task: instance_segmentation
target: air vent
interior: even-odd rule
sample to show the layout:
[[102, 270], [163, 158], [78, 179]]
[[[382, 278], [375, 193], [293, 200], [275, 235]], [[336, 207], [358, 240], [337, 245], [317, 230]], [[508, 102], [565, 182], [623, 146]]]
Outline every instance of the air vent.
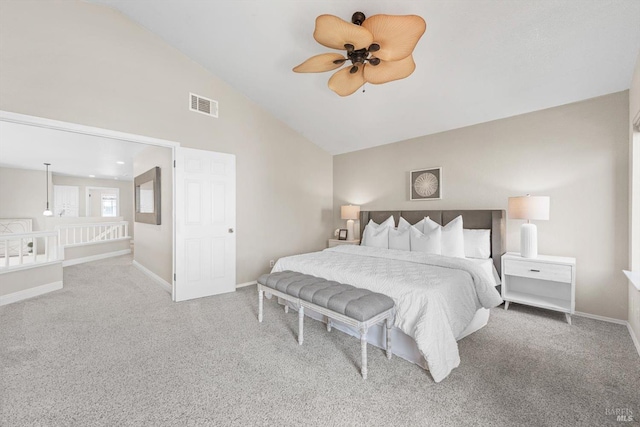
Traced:
[[217, 118], [218, 116], [218, 102], [195, 94], [190, 93], [190, 103], [189, 110], [193, 111]]

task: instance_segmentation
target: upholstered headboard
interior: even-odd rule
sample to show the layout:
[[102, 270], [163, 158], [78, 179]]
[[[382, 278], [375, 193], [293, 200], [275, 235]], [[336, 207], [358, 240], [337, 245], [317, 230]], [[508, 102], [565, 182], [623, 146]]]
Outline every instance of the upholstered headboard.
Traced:
[[393, 214], [396, 227], [401, 216], [410, 223], [415, 224], [427, 216], [434, 221], [441, 225], [445, 225], [457, 216], [462, 215], [464, 228], [469, 229], [491, 229], [491, 255], [495, 266], [499, 274], [501, 274], [501, 257], [506, 251], [506, 210], [399, 210], [395, 211], [360, 211], [360, 236], [362, 236], [364, 228], [370, 219], [377, 223], [381, 223]]

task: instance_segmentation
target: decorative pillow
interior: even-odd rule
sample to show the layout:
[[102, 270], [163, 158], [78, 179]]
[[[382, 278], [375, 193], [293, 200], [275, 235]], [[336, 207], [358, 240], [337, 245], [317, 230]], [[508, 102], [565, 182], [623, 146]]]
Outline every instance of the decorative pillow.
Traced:
[[375, 247], [389, 249], [389, 231], [394, 229], [390, 227], [382, 227], [380, 226], [376, 228], [368, 226], [364, 229], [362, 245], [363, 246]]
[[463, 226], [462, 216], [458, 216], [443, 227], [427, 217], [424, 226], [425, 234], [440, 227], [441, 229], [441, 254], [445, 256], [465, 258]]
[[[400, 217], [399, 221], [398, 230], [406, 228], [410, 228], [412, 225], [406, 220], [402, 217]], [[424, 233], [424, 225], [426, 218], [423, 218], [422, 220], [412, 226], [416, 227], [419, 231], [420, 231]]]
[[389, 236], [388, 234], [389, 242], [389, 249], [395, 249], [399, 250], [410, 251], [410, 227], [412, 226], [402, 228], [401, 229], [399, 225], [398, 229], [389, 228]]
[[389, 217], [379, 225], [374, 222], [372, 221], [374, 220], [370, 220], [369, 223], [370, 224], [374, 225], [376, 227], [389, 227], [394, 228], [395, 226], [395, 221], [393, 215]]
[[416, 251], [439, 255], [441, 252], [441, 236], [442, 232], [440, 227], [432, 230], [428, 234], [423, 233], [416, 227], [413, 226], [409, 228], [410, 234], [410, 245], [411, 251]]
[[489, 259], [491, 255], [490, 229], [463, 229], [465, 258]]
[[[384, 229], [393, 228], [395, 225], [394, 217], [392, 215], [380, 224], [378, 224], [371, 220], [369, 222], [365, 227], [363, 233], [361, 245], [366, 246], [383, 247], [388, 248], [388, 240], [384, 246], [380, 246], [380, 242], [376, 240], [376, 244], [370, 243], [369, 238], [370, 236], [377, 235], [375, 230], [380, 230]], [[385, 235], [388, 236], [388, 233]]]
[[407, 229], [411, 227], [411, 224], [402, 217], [399, 218], [399, 223], [397, 228], [398, 230]]

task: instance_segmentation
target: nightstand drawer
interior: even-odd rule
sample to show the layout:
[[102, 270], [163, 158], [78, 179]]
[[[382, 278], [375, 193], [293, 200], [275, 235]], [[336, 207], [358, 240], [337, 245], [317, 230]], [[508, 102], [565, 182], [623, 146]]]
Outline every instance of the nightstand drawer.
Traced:
[[525, 261], [509, 259], [504, 262], [504, 274], [513, 276], [526, 277], [559, 282], [570, 283], [572, 282], [572, 267], [569, 265], [564, 265], [547, 263], [536, 261]]

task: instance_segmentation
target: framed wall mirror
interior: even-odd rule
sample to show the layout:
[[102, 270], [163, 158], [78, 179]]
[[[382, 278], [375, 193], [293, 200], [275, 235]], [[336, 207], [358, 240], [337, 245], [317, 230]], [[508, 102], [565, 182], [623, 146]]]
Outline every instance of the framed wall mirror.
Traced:
[[159, 225], [161, 224], [161, 194], [160, 167], [155, 167], [134, 178], [135, 208], [135, 222], [145, 223]]

